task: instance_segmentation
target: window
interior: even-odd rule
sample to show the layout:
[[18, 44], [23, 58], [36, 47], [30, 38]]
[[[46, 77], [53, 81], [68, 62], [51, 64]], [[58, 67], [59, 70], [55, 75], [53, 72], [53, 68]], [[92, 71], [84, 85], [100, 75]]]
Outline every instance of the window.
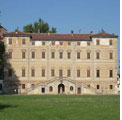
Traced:
[[45, 88], [42, 88], [42, 93], [45, 93]]
[[13, 44], [12, 43], [12, 39], [10, 37], [9, 39], [9, 45]]
[[32, 85], [31, 83], [31, 87], [33, 90], [35, 85], [33, 83]]
[[63, 75], [63, 70], [61, 68], [59, 71], [59, 77], [62, 77]]
[[35, 53], [36, 52], [32, 51], [32, 59], [36, 58], [35, 57]]
[[109, 45], [113, 45], [113, 41], [111, 40], [109, 40]]
[[80, 46], [80, 42], [78, 40], [77, 45]]
[[45, 77], [45, 69], [42, 69], [42, 77]]
[[53, 44], [51, 45], [55, 45], [55, 41], [50, 42]]
[[90, 70], [87, 70], [87, 77], [90, 77]]
[[64, 58], [63, 57], [63, 52], [59, 52], [60, 56], [60, 59]]
[[100, 59], [100, 53], [98, 52], [96, 52], [96, 59]]
[[71, 45], [71, 42], [68, 42], [68, 45]]
[[87, 59], [90, 59], [90, 52], [87, 52]]
[[12, 59], [12, 51], [9, 51], [8, 54], [9, 58]]
[[51, 85], [49, 88], [50, 93], [51, 92], [53, 91], [53, 87]]
[[8, 72], [8, 76], [11, 77], [12, 77], [12, 69], [9, 69]]
[[69, 68], [67, 71], [67, 77], [71, 77], [71, 70]]
[[45, 42], [42, 42], [42, 45], [45, 45]]
[[64, 42], [60, 41], [60, 45], [63, 45], [63, 43]]
[[90, 41], [87, 41], [87, 46], [90, 46]]
[[80, 59], [80, 52], [77, 52], [77, 59]]
[[80, 70], [78, 68], [77, 73], [77, 77], [80, 77]]
[[110, 85], [109, 88], [112, 89], [113, 89], [113, 85]]
[[52, 52], [51, 55], [52, 59], [55, 58], [55, 52]]
[[109, 77], [113, 77], [113, 70], [109, 70]]
[[25, 69], [22, 69], [22, 77], [25, 77]]
[[51, 76], [54, 77], [55, 75], [55, 70], [53, 69], [51, 69]]
[[96, 70], [96, 77], [100, 77], [100, 70]]
[[35, 41], [32, 41], [32, 45], [35, 45]]
[[67, 58], [70, 59], [71, 57], [71, 53], [69, 52], [67, 52]]
[[22, 44], [25, 45], [25, 39], [22, 39]]
[[42, 52], [42, 58], [45, 59], [45, 52]]
[[92, 87], [89, 85], [88, 85], [87, 84], [88, 88]]
[[22, 89], [25, 89], [25, 84], [22, 84]]
[[113, 53], [111, 51], [109, 54], [109, 58], [112, 59], [113, 59]]
[[31, 69], [31, 76], [34, 77], [35, 75], [35, 69]]
[[73, 91], [73, 86], [70, 86], [70, 91]]
[[100, 45], [100, 41], [98, 40], [96, 40], [96, 45]]
[[0, 84], [0, 90], [2, 90], [2, 84]]
[[25, 56], [26, 58], [25, 51], [22, 51], [22, 57], [24, 60]]
[[99, 89], [100, 89], [100, 85], [97, 85], [96, 88]]

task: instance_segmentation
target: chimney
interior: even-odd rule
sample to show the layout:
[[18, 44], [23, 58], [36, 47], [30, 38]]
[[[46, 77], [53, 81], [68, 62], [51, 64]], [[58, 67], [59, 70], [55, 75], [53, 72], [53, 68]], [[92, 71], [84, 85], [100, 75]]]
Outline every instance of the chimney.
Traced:
[[18, 34], [19, 29], [18, 25], [16, 30], [15, 28], [15, 33]]
[[93, 33], [93, 31], [90, 31], [91, 36]]
[[102, 29], [101, 32], [104, 33], [106, 32]]
[[71, 30], [71, 34], [75, 33], [73, 32], [75, 31]]

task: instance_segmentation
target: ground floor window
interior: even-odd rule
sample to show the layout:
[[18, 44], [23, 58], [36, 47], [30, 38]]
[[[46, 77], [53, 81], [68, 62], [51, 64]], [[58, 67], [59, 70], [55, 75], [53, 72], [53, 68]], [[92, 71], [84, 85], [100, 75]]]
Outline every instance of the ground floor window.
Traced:
[[45, 88], [42, 88], [42, 93], [45, 93]]
[[0, 90], [2, 90], [2, 84], [0, 84]]
[[113, 89], [113, 85], [108, 86], [111, 88], [109, 89]]
[[100, 85], [95, 86], [98, 88], [96, 89], [100, 89]]
[[49, 88], [50, 93], [51, 92], [53, 91], [53, 87], [51, 85]]
[[89, 89], [90, 87], [90, 85], [86, 85], [88, 86]]
[[25, 89], [25, 84], [22, 84], [22, 89]]
[[33, 84], [31, 84], [31, 85], [31, 86], [33, 90], [35, 85]]
[[70, 91], [73, 91], [73, 86], [70, 86]]

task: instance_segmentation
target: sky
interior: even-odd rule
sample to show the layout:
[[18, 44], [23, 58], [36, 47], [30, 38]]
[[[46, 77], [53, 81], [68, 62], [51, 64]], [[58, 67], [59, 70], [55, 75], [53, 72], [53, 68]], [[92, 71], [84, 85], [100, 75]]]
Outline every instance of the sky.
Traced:
[[[0, 22], [8, 31], [9, 32], [15, 31], [16, 28], [19, 27], [19, 30], [23, 31], [23, 26], [38, 21], [38, 18], [42, 18], [44, 21], [49, 23], [50, 27], [56, 27], [57, 31], [57, 33], [70, 33], [73, 29], [74, 33], [78, 33], [80, 28], [81, 29], [81, 33], [90, 33], [88, 32], [92, 31], [95, 33], [99, 32], [102, 28], [106, 32], [110, 33], [114, 33], [120, 36], [120, 1], [118, 0], [0, 0], [0, 11], [2, 12], [0, 18]], [[119, 44], [120, 41], [118, 37], [118, 44]], [[118, 51], [119, 51], [120, 47], [118, 46]], [[118, 52], [118, 56], [119, 56], [119, 52]]]

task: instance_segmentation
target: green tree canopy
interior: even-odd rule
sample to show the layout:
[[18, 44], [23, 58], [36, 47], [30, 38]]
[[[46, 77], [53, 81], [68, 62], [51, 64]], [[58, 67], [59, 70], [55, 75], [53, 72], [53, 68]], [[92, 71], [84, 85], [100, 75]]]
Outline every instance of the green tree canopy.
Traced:
[[27, 33], [48, 33], [48, 32], [52, 33], [56, 33], [56, 28], [54, 27], [50, 28], [49, 24], [46, 22], [44, 22], [40, 17], [38, 21], [39, 22], [34, 22], [33, 24], [29, 24], [23, 27], [23, 31]]
[[2, 67], [4, 63], [3, 64], [4, 56], [5, 48], [4, 43], [0, 41], [0, 69]]

